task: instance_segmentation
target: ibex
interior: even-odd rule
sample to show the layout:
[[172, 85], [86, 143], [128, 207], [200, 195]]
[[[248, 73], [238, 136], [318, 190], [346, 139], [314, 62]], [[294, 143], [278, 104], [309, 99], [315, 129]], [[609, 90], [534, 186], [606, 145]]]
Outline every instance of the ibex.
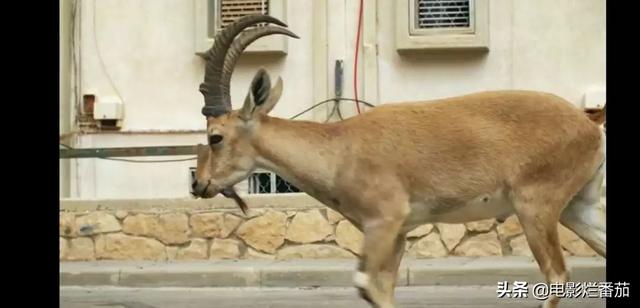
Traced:
[[[503, 220], [514, 213], [519, 219], [537, 264], [549, 283], [562, 283], [569, 279], [556, 227], [559, 222], [572, 230], [601, 255], [605, 256], [605, 215], [599, 207], [605, 160], [605, 135], [600, 126], [583, 111], [558, 96], [534, 91], [492, 91], [430, 101], [386, 104], [345, 120], [331, 123], [286, 120], [268, 115], [278, 101], [283, 89], [281, 78], [272, 89], [270, 79], [265, 70], [259, 70], [252, 82], [241, 109], [232, 111], [229, 90], [230, 79], [238, 56], [251, 42], [265, 35], [281, 34], [297, 38], [281, 21], [269, 16], [256, 15], [241, 18], [218, 33], [213, 46], [208, 52], [204, 81], [199, 87], [206, 103], [202, 110], [207, 122], [208, 146], [203, 146], [198, 162], [197, 179], [193, 184], [195, 196], [211, 198], [218, 194], [234, 195], [232, 185], [246, 179], [256, 167], [271, 170], [319, 201], [342, 214], [364, 234], [364, 247], [353, 279], [361, 297], [373, 306], [385, 308], [395, 306], [394, 291], [399, 264], [405, 250], [405, 233], [424, 223], [461, 223], [492, 218]], [[557, 307], [559, 297], [551, 297], [544, 302], [544, 307]], [[273, 24], [245, 30], [259, 23]]]

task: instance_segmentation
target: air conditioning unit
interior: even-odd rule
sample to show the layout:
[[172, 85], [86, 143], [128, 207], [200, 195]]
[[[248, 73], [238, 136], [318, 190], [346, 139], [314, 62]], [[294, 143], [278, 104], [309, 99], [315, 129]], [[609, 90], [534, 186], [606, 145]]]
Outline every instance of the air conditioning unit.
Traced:
[[458, 49], [481, 50], [486, 51], [489, 47], [489, 0], [405, 0], [396, 2], [396, 49], [401, 52], [423, 50], [445, 50]]
[[[227, 25], [239, 18], [247, 15], [260, 14], [270, 15], [286, 23], [286, 0], [194, 0], [195, 22], [195, 53], [201, 55], [210, 49], [214, 42], [214, 38], [217, 33]], [[260, 38], [246, 48], [244, 53], [264, 53], [287, 54], [287, 37], [280, 35], [273, 35]]]

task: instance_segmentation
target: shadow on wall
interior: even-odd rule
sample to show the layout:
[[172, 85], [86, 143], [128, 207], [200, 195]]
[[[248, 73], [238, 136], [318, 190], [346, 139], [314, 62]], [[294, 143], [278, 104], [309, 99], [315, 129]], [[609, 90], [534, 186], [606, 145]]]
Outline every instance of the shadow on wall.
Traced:
[[[256, 67], [262, 66], [269, 67], [272, 69], [279, 68], [284, 65], [288, 55], [283, 54], [271, 53], [260, 54], [254, 53], [243, 53], [239, 58], [237, 65], [239, 66]], [[288, 52], [291, 53], [291, 51]]]
[[463, 66], [466, 68], [481, 67], [486, 61], [489, 54], [488, 50], [454, 50], [438, 50], [415, 52], [398, 52], [399, 60], [412, 66], [423, 67], [436, 67], [449, 68], [459, 66]]

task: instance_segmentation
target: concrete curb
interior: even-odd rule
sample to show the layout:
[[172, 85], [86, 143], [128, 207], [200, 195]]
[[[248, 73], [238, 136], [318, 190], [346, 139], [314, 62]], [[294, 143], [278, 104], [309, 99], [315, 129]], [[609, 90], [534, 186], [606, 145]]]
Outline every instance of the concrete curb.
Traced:
[[[70, 262], [60, 262], [60, 286], [108, 286], [131, 287], [345, 287], [352, 286], [352, 277], [356, 267], [356, 260], [301, 260], [281, 261], [261, 260], [197, 261], [178, 262], [120, 261]], [[545, 281], [533, 259], [524, 257], [488, 257], [478, 258], [448, 257], [440, 259], [407, 259], [402, 262], [398, 277], [398, 286], [417, 286], [450, 285], [462, 286], [475, 285], [496, 285], [498, 281], [526, 281], [531, 284]], [[572, 281], [581, 282], [591, 281], [598, 282], [606, 281], [605, 268], [605, 260], [601, 258], [585, 258], [571, 257], [567, 261]]]

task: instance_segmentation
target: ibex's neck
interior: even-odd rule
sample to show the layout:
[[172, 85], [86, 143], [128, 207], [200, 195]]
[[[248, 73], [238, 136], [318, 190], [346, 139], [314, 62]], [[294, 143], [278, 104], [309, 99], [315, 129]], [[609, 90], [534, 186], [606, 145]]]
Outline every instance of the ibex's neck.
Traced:
[[325, 124], [302, 121], [293, 121], [269, 117], [263, 117], [254, 142], [254, 146], [258, 155], [257, 162], [259, 167], [275, 172], [299, 188], [316, 197], [327, 194], [332, 189], [334, 176], [337, 166], [340, 149], [336, 140], [339, 136], [338, 124]]

